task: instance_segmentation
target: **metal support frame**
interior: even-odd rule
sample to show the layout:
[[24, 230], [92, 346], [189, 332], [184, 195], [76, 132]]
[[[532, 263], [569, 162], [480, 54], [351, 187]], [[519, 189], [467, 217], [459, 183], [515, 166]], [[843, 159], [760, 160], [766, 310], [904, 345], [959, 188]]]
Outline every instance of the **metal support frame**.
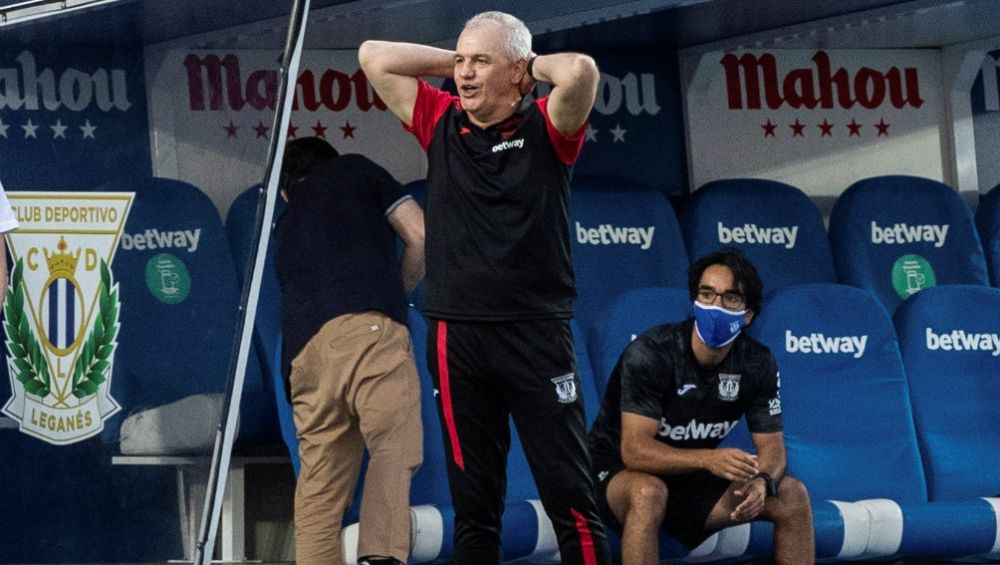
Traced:
[[271, 226], [271, 222], [278, 190], [281, 156], [284, 152], [285, 136], [280, 133], [288, 130], [309, 8], [310, 0], [294, 0], [290, 18], [287, 37], [280, 68], [281, 78], [273, 126], [264, 181], [263, 200], [258, 203], [257, 218], [258, 232], [254, 247], [253, 271], [244, 290], [238, 326], [239, 341], [235, 343], [232, 358], [235, 362], [228, 384], [219, 427], [217, 432], [205, 501], [202, 524], [193, 562], [203, 565], [210, 565], [223, 506], [225, 487], [228, 477], [248, 359], [252, 345], [253, 329]]

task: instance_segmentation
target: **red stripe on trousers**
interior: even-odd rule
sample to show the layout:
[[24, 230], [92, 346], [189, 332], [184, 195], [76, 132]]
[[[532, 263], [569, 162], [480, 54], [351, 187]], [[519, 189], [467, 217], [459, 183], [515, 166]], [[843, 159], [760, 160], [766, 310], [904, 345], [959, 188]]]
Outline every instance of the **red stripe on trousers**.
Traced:
[[584, 516], [575, 509], [570, 508], [576, 527], [580, 537], [580, 543], [581, 553], [584, 565], [597, 565], [597, 561], [592, 534]]
[[463, 471], [465, 470], [463, 457], [454, 418], [454, 414], [452, 406], [447, 355], [447, 323], [439, 320], [437, 335], [437, 353], [439, 380], [443, 415], [452, 450], [454, 463]]

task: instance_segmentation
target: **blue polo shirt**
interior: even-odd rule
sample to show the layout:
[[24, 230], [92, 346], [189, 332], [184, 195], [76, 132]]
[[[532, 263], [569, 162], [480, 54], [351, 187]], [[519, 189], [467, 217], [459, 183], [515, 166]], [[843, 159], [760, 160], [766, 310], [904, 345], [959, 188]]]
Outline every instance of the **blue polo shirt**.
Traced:
[[404, 188], [383, 168], [362, 155], [342, 155], [315, 166], [306, 176], [293, 180], [289, 190], [289, 201], [275, 228], [277, 277], [282, 291], [283, 366], [286, 382], [291, 362], [326, 322], [342, 314], [378, 310], [401, 323], [406, 324], [406, 299], [396, 248], [396, 234], [387, 218], [397, 206], [410, 197]]

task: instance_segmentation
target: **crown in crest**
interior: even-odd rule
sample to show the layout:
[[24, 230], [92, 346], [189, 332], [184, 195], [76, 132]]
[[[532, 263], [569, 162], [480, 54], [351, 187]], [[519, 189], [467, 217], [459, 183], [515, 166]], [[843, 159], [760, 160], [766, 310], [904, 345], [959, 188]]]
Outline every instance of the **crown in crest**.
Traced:
[[68, 244], [65, 241], [64, 237], [60, 237], [57, 247], [61, 253], [54, 253], [50, 255], [48, 249], [44, 249], [44, 253], [51, 276], [59, 278], [71, 278], [74, 274], [77, 266], [81, 251], [78, 249], [75, 254], [67, 253]]

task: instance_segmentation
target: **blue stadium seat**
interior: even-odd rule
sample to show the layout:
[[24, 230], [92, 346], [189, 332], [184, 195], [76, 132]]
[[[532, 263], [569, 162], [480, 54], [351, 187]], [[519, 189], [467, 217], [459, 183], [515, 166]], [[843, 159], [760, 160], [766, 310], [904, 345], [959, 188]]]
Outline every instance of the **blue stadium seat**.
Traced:
[[981, 197], [974, 217], [976, 226], [985, 252], [991, 283], [996, 287], [1000, 287], [1000, 184]]
[[[123, 405], [122, 416], [137, 408], [166, 404], [192, 394], [224, 391], [229, 380], [240, 296], [235, 266], [217, 208], [205, 194], [190, 184], [157, 177], [133, 186], [135, 197], [114, 262], [114, 271], [121, 290], [121, 330], [111, 394]], [[112, 418], [106, 424], [116, 431], [121, 422], [114, 423]]]
[[815, 282], [834, 283], [836, 278], [829, 242], [820, 211], [800, 189], [780, 182], [746, 178], [714, 181], [699, 188], [685, 201], [679, 220], [688, 255], [692, 261], [724, 247], [734, 247], [742, 251], [758, 270], [768, 293], [792, 285]]
[[588, 344], [595, 381], [601, 399], [608, 380], [623, 351], [636, 336], [657, 325], [684, 320], [691, 314], [692, 300], [686, 288], [649, 287], [628, 290], [617, 297], [596, 321]]
[[574, 179], [572, 190], [569, 229], [570, 233], [578, 296], [575, 308], [576, 318], [591, 344], [590, 333], [601, 312], [620, 294], [629, 289], [654, 286], [687, 288], [688, 258], [683, 246], [680, 232], [673, 209], [662, 193], [629, 185], [621, 181], [591, 177]]
[[[280, 289], [276, 278], [273, 239], [268, 245], [254, 326], [253, 350], [249, 358], [241, 405], [241, 441], [262, 445], [273, 445], [288, 436], [284, 428], [291, 415], [290, 406], [285, 398], [281, 377], [280, 357], [275, 355], [275, 349], [280, 343]], [[242, 192], [232, 203], [226, 216], [225, 227], [240, 282], [244, 285], [253, 268], [252, 259], [257, 232], [257, 209], [263, 198], [259, 186], [253, 186]], [[274, 218], [279, 217], [284, 207], [283, 199], [277, 198], [275, 203]], [[293, 465], [297, 476], [298, 465], [297, 450], [292, 450]], [[253, 425], [253, 433], [246, 434], [244, 426]]]
[[[962, 556], [988, 552], [992, 546], [983, 544], [984, 530], [996, 531], [992, 513], [988, 525], [983, 518], [992, 508], [982, 499], [943, 503], [928, 503], [927, 486], [910, 407], [910, 395], [893, 326], [872, 295], [860, 289], [840, 285], [810, 284], [779, 291], [766, 300], [761, 313], [750, 327], [751, 334], [772, 349], [780, 369], [782, 406], [790, 474], [799, 478], [808, 486], [814, 507], [826, 500], [853, 502], [854, 508], [838, 503], [840, 509], [850, 508], [849, 517], [860, 505], [868, 514], [869, 534], [861, 557], [886, 557], [906, 555]], [[853, 525], [848, 520], [827, 524], [833, 531], [821, 531], [817, 520], [818, 557], [834, 557], [824, 552], [841, 544], [837, 556], [843, 559], [845, 546], [856, 548], [863, 521]], [[978, 517], [956, 528], [948, 521], [963, 513]]]
[[954, 190], [939, 181], [909, 176], [882, 176], [856, 182], [839, 197], [831, 214], [829, 231], [839, 282], [871, 290], [890, 313], [906, 298], [921, 289], [944, 284], [989, 284], [983, 250], [975, 230], [969, 209]]
[[994, 471], [1000, 468], [1000, 326], [1000, 289], [968, 285], [955, 285], [930, 289], [903, 303], [893, 316], [909, 383], [918, 441], [922, 451], [927, 480], [929, 499], [934, 500], [959, 501], [982, 496], [997, 496], [1000, 492], [1000, 476]]

